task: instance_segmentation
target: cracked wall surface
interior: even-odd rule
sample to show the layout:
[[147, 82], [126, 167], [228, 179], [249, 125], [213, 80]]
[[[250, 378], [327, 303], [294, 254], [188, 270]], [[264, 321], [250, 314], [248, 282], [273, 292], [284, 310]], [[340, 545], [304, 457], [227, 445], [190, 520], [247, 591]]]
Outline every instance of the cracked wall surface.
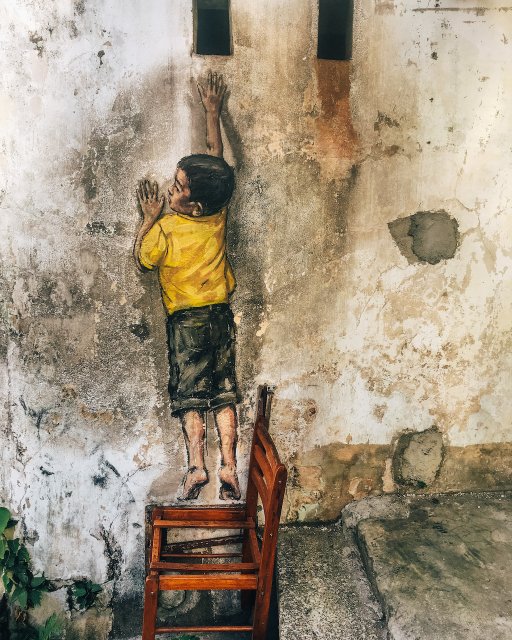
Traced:
[[[237, 188], [230, 210], [229, 250], [239, 286], [232, 302], [238, 329], [238, 374], [244, 399], [240, 407], [240, 467], [246, 469], [256, 384], [265, 381], [277, 386], [271, 430], [290, 472], [284, 519], [334, 519], [349, 500], [396, 490], [392, 459], [399, 434], [437, 427], [445, 443], [443, 463], [430, 490], [457, 490], [511, 486], [510, 392], [512, 292], [510, 270], [512, 262], [509, 167], [512, 82], [509, 72], [512, 5], [487, 0], [473, 4], [362, 0], [355, 3], [353, 61], [316, 60], [316, 1], [232, 1], [233, 57], [207, 59], [191, 54], [193, 25], [190, 2], [155, 0], [147, 6], [133, 2], [13, 0], [0, 8], [2, 55], [0, 82], [0, 246], [1, 250], [0, 409], [3, 439], [0, 500], [20, 517], [37, 569], [56, 579], [87, 577], [107, 584], [112, 599], [106, 611], [140, 607], [144, 561], [144, 508], [147, 503], [172, 501], [185, 467], [184, 442], [168, 407], [164, 315], [156, 278], [136, 272], [130, 253], [138, 219], [134, 189], [144, 175], [166, 187], [180, 156], [204, 149], [204, 118], [194, 82], [210, 68], [224, 73], [229, 89], [222, 120], [227, 158], [236, 168]], [[208, 429], [211, 476], [219, 462], [213, 427]], [[201, 496], [204, 503], [216, 500], [219, 488], [213, 481]], [[115, 637], [128, 633], [117, 617]]]

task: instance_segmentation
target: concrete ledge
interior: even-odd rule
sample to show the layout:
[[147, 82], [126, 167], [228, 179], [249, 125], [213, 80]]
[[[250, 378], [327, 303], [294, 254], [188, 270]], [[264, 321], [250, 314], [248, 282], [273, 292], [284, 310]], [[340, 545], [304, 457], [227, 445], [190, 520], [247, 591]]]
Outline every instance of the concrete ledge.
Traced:
[[[374, 502], [355, 506], [347, 516], [347, 525], [355, 530], [368, 574], [380, 600], [386, 616], [390, 640], [510, 640], [512, 634], [512, 493], [487, 493], [483, 494], [464, 494], [396, 499], [385, 505]], [[375, 517], [366, 519], [373, 512]]]

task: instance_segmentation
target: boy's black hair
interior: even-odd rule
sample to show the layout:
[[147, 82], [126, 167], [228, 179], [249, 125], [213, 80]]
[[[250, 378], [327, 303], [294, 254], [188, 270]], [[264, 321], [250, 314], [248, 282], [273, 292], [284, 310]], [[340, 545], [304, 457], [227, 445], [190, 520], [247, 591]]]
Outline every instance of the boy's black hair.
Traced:
[[191, 193], [190, 201], [200, 203], [203, 208], [203, 215], [210, 215], [219, 211], [228, 204], [233, 192], [235, 183], [233, 170], [223, 158], [205, 154], [195, 154], [184, 157], [179, 161], [177, 166], [183, 170], [187, 176]]

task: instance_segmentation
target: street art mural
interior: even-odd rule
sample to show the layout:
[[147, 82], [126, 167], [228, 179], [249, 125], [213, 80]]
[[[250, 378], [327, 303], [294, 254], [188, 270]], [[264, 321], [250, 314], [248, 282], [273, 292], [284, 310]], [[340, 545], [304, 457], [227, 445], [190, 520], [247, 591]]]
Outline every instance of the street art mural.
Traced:
[[[331, 54], [319, 42], [332, 26], [316, 1], [230, 2], [224, 49], [213, 52], [199, 23], [213, 3], [187, 0], [132, 2], [10, 0], [1, 4], [0, 145], [0, 419], [2, 426], [0, 502], [17, 518], [36, 571], [60, 582], [86, 578], [104, 586], [104, 610], [87, 612], [87, 624], [66, 612], [76, 638], [133, 638], [139, 630], [147, 505], [175, 503], [178, 496], [204, 506], [245, 495], [256, 386], [265, 382], [276, 386], [270, 432], [290, 473], [283, 510], [286, 522], [335, 520], [346, 504], [424, 482], [426, 491], [500, 490], [512, 486], [510, 367], [512, 300], [509, 282], [512, 259], [510, 153], [511, 148], [509, 51], [512, 46], [512, 13], [493, 2], [403, 3], [379, 0], [354, 1], [353, 46]], [[236, 182], [226, 222], [219, 178], [213, 205], [199, 176], [222, 157], [235, 168]], [[428, 474], [410, 476], [395, 451], [430, 449]], [[201, 347], [206, 340], [203, 314], [213, 305], [220, 311], [211, 324], [220, 335], [215, 359]], [[205, 152], [179, 164], [170, 205], [166, 197], [178, 159]], [[61, 590], [47, 596], [57, 611], [66, 607]], [[229, 307], [234, 313], [236, 332], [236, 386], [232, 375], [234, 334]], [[185, 234], [188, 227], [212, 236], [199, 250], [199, 233]], [[144, 272], [135, 268], [131, 253], [138, 233], [137, 258]], [[203, 145], [205, 119], [209, 124], [207, 148]], [[225, 257], [226, 242], [237, 284]]]
[[187, 448], [188, 469], [183, 479], [178, 499], [194, 500], [210, 479], [205, 464], [205, 412], [212, 411], [218, 432], [221, 450], [220, 483], [219, 499], [225, 500], [241, 498], [236, 466], [237, 418], [235, 405], [238, 399], [235, 370], [235, 326], [228, 298], [235, 288], [235, 279], [226, 252], [227, 206], [234, 190], [234, 172], [223, 158], [220, 116], [226, 86], [221, 75], [209, 72], [206, 82], [197, 86], [206, 115], [206, 145], [208, 153], [188, 156], [178, 162], [173, 184], [168, 191], [169, 212], [162, 215], [165, 202], [157, 183], [144, 180], [139, 183], [137, 194], [143, 218], [134, 244], [134, 255], [137, 266], [142, 270], [158, 270], [163, 301], [167, 312], [167, 332], [169, 356], [169, 391], [173, 415], [180, 418]]

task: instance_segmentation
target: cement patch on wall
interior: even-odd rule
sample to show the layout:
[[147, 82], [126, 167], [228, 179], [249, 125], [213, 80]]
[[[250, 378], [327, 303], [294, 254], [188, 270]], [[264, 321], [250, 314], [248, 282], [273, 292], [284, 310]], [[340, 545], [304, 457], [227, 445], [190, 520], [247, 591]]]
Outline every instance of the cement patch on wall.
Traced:
[[441, 210], [429, 212], [420, 212], [405, 218], [400, 218], [388, 224], [390, 232], [401, 252], [411, 263], [418, 262], [426, 262], [430, 264], [436, 264], [443, 260], [449, 259], [454, 257], [459, 241], [458, 225], [457, 220], [451, 217], [447, 212]]
[[420, 432], [413, 432], [401, 434], [396, 442], [392, 465], [393, 477], [398, 484], [416, 488], [420, 488], [432, 485], [439, 473], [443, 461], [444, 447], [442, 435], [435, 426], [427, 430]]

